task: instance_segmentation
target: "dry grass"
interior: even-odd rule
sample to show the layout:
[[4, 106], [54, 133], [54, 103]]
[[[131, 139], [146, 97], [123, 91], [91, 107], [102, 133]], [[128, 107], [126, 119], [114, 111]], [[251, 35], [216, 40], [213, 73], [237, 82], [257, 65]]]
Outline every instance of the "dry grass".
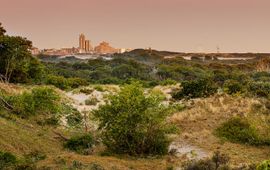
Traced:
[[[257, 113], [255, 114], [251, 111], [254, 104], [260, 103], [260, 101], [253, 99], [238, 97], [234, 97], [226, 95], [221, 96], [217, 95], [216, 96], [204, 99], [200, 99], [194, 100], [194, 103], [190, 107], [190, 108], [179, 113], [173, 115], [170, 120], [178, 125], [182, 130], [182, 134], [179, 138], [184, 138], [191, 143], [200, 147], [210, 152], [217, 150], [227, 154], [231, 157], [231, 162], [235, 164], [244, 163], [248, 163], [259, 162], [266, 159], [269, 159], [270, 155], [270, 147], [265, 146], [263, 147], [256, 147], [245, 145], [235, 144], [228, 142], [223, 141], [214, 136], [213, 132], [220, 124], [234, 116], [246, 117], [253, 120], [253, 122], [257, 122], [258, 129], [263, 124], [267, 126], [262, 120], [270, 120], [269, 116]], [[253, 114], [253, 117], [249, 116]], [[264, 132], [266, 130], [264, 126]]]
[[14, 84], [0, 83], [0, 91], [2, 90], [7, 93], [12, 94], [17, 94], [22, 92], [24, 88], [20, 86], [18, 86]]

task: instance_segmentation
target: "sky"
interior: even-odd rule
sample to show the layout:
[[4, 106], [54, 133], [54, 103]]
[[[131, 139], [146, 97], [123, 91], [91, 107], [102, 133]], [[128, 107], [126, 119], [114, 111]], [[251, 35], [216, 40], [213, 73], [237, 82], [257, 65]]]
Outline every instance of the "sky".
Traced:
[[78, 38], [80, 33], [84, 33], [91, 42], [95, 46], [102, 41], [107, 41], [113, 46], [119, 48], [146, 48], [150, 47], [154, 49], [184, 52], [216, 52], [218, 46], [221, 52], [270, 52], [270, 0], [0, 0], [0, 21], [10, 35], [18, 35], [26, 37], [33, 42], [33, 45], [41, 49], [46, 48], [78, 47]]

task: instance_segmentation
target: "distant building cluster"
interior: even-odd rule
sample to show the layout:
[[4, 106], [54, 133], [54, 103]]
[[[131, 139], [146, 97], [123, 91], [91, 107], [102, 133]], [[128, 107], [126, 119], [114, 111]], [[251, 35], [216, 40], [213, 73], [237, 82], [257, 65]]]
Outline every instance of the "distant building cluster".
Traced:
[[91, 44], [90, 40], [86, 40], [85, 36], [84, 34], [80, 34], [79, 39], [79, 52], [82, 53], [87, 53], [92, 52], [93, 49]]
[[62, 56], [66, 55], [83, 54], [105, 54], [122, 53], [127, 52], [132, 50], [123, 48], [118, 49], [113, 47], [111, 47], [109, 43], [104, 41], [100, 43], [100, 44], [93, 48], [93, 47], [90, 40], [86, 39], [85, 35], [84, 34], [80, 34], [79, 37], [79, 47], [66, 48], [56, 49], [47, 49], [39, 50], [38, 48], [34, 47], [31, 49], [32, 54], [35, 55], [41, 54], [48, 55], [53, 55]]

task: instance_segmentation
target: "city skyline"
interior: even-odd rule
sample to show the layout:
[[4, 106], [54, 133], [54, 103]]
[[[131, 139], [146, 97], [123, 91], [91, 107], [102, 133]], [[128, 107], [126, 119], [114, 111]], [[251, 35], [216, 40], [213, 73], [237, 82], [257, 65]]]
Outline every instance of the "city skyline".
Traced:
[[21, 1], [19, 0], [1, 0], [0, 13], [0, 20], [10, 35], [20, 35], [26, 37], [33, 42], [34, 46], [42, 49], [49, 48], [77, 47], [77, 34], [83, 32], [86, 37], [91, 37], [92, 44], [97, 44], [105, 40], [111, 43], [112, 46], [124, 48], [143, 48], [152, 47], [153, 49], [186, 52], [216, 52], [218, 46], [221, 52], [270, 52], [269, 43], [270, 45], [270, 23], [269, 19], [270, 13], [269, 7], [270, 1], [264, 0], [259, 0], [255, 1], [249, 0], [206, 0], [198, 2], [197, 0], [166, 0], [131, 1], [117, 0], [113, 1], [105, 0], [79, 0], [75, 1], [53, 0], [42, 1], [30, 0]]

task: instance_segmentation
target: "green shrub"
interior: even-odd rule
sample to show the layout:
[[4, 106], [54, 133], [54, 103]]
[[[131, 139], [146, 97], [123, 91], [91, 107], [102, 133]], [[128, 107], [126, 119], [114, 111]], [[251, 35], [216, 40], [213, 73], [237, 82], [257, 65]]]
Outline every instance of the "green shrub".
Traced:
[[72, 167], [69, 169], [77, 169], [75, 170], [79, 169], [82, 169], [84, 166], [82, 162], [75, 160], [72, 162]]
[[47, 125], [54, 126], [59, 125], [59, 118], [54, 115], [50, 116], [47, 117], [49, 118], [44, 117], [46, 118], [42, 117], [37, 120], [37, 124], [41, 125], [42, 126]]
[[12, 154], [8, 152], [1, 152], [0, 150], [0, 169], [4, 169], [12, 167], [14, 167], [14, 164], [15, 166], [17, 162], [17, 158]]
[[185, 170], [227, 170], [231, 169], [228, 164], [229, 162], [229, 157], [227, 155], [223, 154], [222, 154], [218, 151], [216, 152], [215, 152], [211, 159], [202, 160], [198, 160], [192, 161], [187, 163], [184, 167]]
[[82, 88], [81, 90], [80, 88], [80, 93], [83, 93], [88, 95], [92, 93], [94, 90], [92, 89], [86, 88]]
[[55, 90], [49, 87], [36, 87], [32, 89], [32, 93], [34, 102], [34, 105], [37, 111], [46, 112], [55, 113], [59, 111], [59, 107], [60, 97]]
[[223, 87], [225, 92], [232, 95], [233, 94], [237, 94], [237, 93], [239, 94], [244, 93], [245, 89], [245, 88], [242, 84], [235, 80], [229, 80], [225, 81], [225, 82]]
[[105, 105], [101, 106], [98, 110], [94, 111], [94, 116], [99, 122], [99, 129], [101, 130], [103, 142], [109, 150], [115, 153], [124, 153], [132, 155], [142, 155], [140, 154], [153, 155], [158, 154], [162, 155], [167, 153], [169, 142], [166, 136], [168, 128], [168, 124], [166, 124], [165, 119], [168, 114], [168, 109], [161, 105], [159, 96], [155, 96], [151, 94], [148, 96], [144, 96], [144, 91], [141, 84], [133, 82], [129, 85], [125, 85], [117, 95], [111, 96], [109, 97], [110, 101]]
[[69, 83], [67, 79], [65, 77], [61, 76], [52, 75], [48, 75], [47, 77], [46, 84], [50, 85], [54, 85], [54, 86], [63, 90], [68, 89], [69, 87]]
[[177, 81], [176, 81], [172, 79], [167, 79], [162, 81], [161, 80], [160, 85], [164, 86], [169, 85], [173, 85], [177, 84]]
[[60, 111], [61, 107], [60, 106], [60, 98], [59, 96], [54, 89], [47, 87], [36, 87], [32, 89], [32, 92], [24, 92], [24, 93], [20, 95], [12, 96], [9, 98], [9, 102], [14, 106], [14, 108], [13, 112], [19, 115], [24, 118], [28, 117], [32, 115], [45, 114], [45, 115], [54, 114]]
[[262, 97], [269, 98], [270, 96], [270, 83], [268, 82], [253, 82], [249, 84], [249, 92], [254, 95], [258, 97]]
[[67, 141], [64, 145], [64, 147], [72, 151], [74, 151], [78, 153], [85, 154], [89, 153], [89, 150], [92, 149], [94, 142], [93, 136], [91, 134], [87, 134], [87, 135], [73, 137]]
[[104, 92], [104, 90], [102, 86], [98, 85], [94, 86], [94, 88], [95, 90], [100, 92]]
[[95, 105], [99, 102], [97, 98], [93, 97], [90, 98], [86, 100], [85, 101], [85, 105]]
[[270, 170], [270, 160], [266, 160], [264, 161], [260, 164], [257, 166], [256, 170]]
[[214, 82], [210, 79], [204, 78], [205, 79], [201, 79], [189, 81], [185, 81], [181, 83], [181, 85], [182, 89], [178, 92], [174, 94], [173, 93], [173, 98], [177, 99], [188, 98], [192, 98], [207, 97], [213, 94], [217, 91], [217, 87], [216, 87]]
[[38, 151], [35, 151], [31, 152], [27, 154], [24, 156], [25, 160], [25, 162], [31, 163], [35, 163], [41, 160], [42, 160], [46, 159], [47, 155], [42, 152]]
[[83, 118], [83, 117], [80, 112], [76, 112], [74, 113], [73, 113], [69, 115], [66, 117], [68, 125], [71, 126], [80, 126], [82, 122]]
[[102, 166], [96, 163], [92, 163], [89, 165], [89, 169], [92, 170], [105, 170]]
[[265, 144], [259, 137], [255, 128], [244, 118], [242, 118], [236, 117], [229, 120], [216, 129], [216, 133], [219, 137], [223, 138], [232, 142], [248, 144], [254, 145]]
[[85, 79], [77, 78], [69, 78], [67, 79], [68, 85], [69, 87], [73, 88], [77, 88], [81, 86], [85, 86], [89, 84]]

